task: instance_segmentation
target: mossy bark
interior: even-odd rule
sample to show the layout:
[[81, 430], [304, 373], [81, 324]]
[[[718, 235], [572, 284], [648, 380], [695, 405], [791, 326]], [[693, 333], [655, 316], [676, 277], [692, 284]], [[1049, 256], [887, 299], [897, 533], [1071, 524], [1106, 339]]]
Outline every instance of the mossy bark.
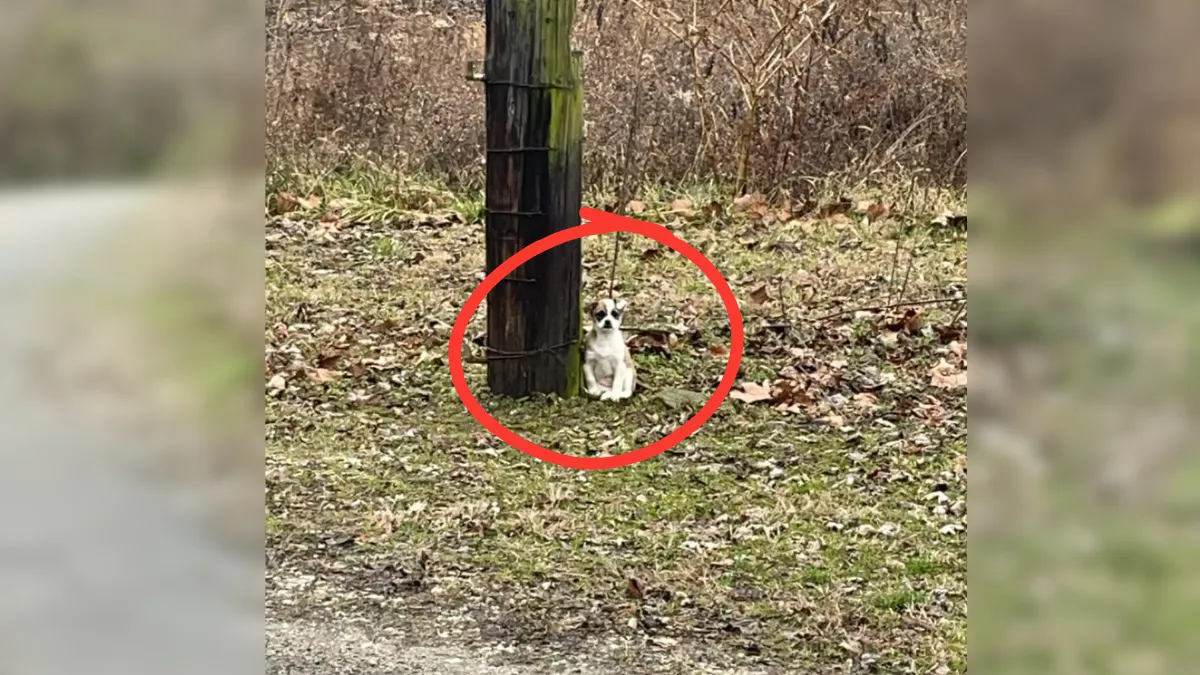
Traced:
[[[575, 13], [575, 0], [487, 0], [485, 6], [487, 29], [487, 55], [484, 78], [487, 89], [487, 267], [489, 272], [517, 251], [550, 234], [579, 225], [583, 122], [581, 55], [570, 48], [570, 36]], [[488, 296], [488, 347], [504, 357], [489, 360], [488, 387], [498, 395], [519, 396], [542, 392], [575, 397], [581, 390], [581, 361], [579, 347], [581, 328], [580, 294], [582, 270], [581, 242], [577, 240], [559, 246], [524, 264]]]

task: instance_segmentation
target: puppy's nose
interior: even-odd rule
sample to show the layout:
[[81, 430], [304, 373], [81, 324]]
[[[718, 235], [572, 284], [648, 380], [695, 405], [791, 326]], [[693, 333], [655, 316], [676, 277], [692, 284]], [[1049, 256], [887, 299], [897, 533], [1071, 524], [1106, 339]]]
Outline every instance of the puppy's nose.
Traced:
[[602, 326], [606, 329], [610, 329], [612, 327], [611, 320], [607, 319], [606, 318], [603, 322]]

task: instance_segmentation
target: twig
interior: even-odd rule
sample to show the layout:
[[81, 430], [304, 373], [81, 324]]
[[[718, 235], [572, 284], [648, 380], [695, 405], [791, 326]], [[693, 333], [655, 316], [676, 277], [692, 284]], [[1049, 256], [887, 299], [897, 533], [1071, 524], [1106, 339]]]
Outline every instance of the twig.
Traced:
[[901, 302], [876, 306], [856, 308], [826, 315], [815, 318], [811, 321], [819, 322], [851, 315], [861, 311], [874, 312], [904, 307], [939, 304], [960, 301], [965, 303], [966, 297], [945, 297], [915, 301]]

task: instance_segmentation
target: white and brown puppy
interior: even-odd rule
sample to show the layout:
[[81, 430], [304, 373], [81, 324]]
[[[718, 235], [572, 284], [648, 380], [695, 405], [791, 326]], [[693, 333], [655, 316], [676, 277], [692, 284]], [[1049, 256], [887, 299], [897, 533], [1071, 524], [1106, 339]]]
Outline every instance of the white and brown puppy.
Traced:
[[583, 367], [587, 392], [604, 400], [617, 400], [629, 398], [634, 391], [636, 376], [635, 367], [620, 327], [623, 314], [627, 304], [624, 300], [605, 299], [596, 303], [592, 309], [593, 329], [586, 335]]

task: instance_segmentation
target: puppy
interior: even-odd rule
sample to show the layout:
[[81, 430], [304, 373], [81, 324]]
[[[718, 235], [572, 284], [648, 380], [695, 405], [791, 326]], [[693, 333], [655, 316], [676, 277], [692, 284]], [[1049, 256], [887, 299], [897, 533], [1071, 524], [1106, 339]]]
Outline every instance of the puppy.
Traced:
[[587, 392], [604, 400], [617, 400], [629, 398], [634, 391], [636, 376], [635, 367], [620, 327], [623, 314], [627, 304], [625, 300], [604, 299], [595, 304], [592, 309], [593, 329], [586, 335], [583, 367]]

